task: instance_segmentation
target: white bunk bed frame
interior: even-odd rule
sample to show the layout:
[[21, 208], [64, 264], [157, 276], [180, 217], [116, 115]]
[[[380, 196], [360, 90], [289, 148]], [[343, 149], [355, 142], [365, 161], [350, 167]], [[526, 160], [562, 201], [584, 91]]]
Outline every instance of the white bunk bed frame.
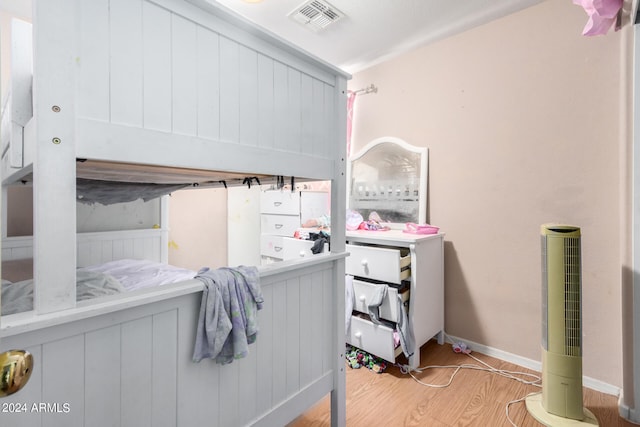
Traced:
[[[350, 76], [205, 0], [33, 0], [33, 75], [25, 75], [13, 66], [11, 100], [2, 108], [14, 114], [3, 119], [2, 140], [4, 186], [29, 177], [34, 188], [34, 237], [31, 251], [34, 259], [35, 311], [2, 317], [0, 327], [0, 351], [25, 348], [35, 356], [30, 382], [19, 392], [1, 400], [17, 410], [0, 413], [0, 424], [18, 426], [110, 426], [114, 425], [157, 426], [278, 426], [286, 424], [331, 392], [332, 426], [345, 426], [344, 319], [344, 239], [345, 186], [346, 81]], [[247, 358], [222, 366], [208, 359], [196, 364], [191, 360], [203, 284], [196, 280], [75, 304], [75, 269], [85, 262], [86, 248], [92, 248], [91, 260], [112, 256], [120, 240], [104, 233], [76, 236], [75, 195], [76, 162], [78, 158], [114, 163], [265, 175], [292, 176], [331, 181], [332, 241], [331, 253], [259, 268], [265, 307], [259, 313], [259, 335]], [[29, 256], [29, 242], [21, 241], [22, 248], [11, 257]], [[32, 114], [15, 114], [32, 106]], [[13, 40], [15, 48], [29, 41]], [[3, 246], [3, 257], [11, 250]]]

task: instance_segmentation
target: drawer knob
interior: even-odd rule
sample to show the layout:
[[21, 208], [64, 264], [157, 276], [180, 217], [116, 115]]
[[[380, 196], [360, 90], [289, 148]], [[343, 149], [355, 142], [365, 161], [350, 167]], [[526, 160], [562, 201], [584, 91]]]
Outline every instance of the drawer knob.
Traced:
[[366, 259], [362, 259], [361, 261], [361, 265], [366, 267], [368, 264], [368, 260]]
[[275, 252], [279, 252], [282, 251], [283, 248], [279, 246], [275, 246], [277, 247], [274, 247]]
[[303, 249], [301, 252], [300, 250], [299, 256], [301, 257], [305, 257], [305, 252]]
[[361, 295], [359, 298], [359, 299], [361, 302], [365, 302], [366, 298], [366, 296], [365, 295]]
[[356, 332], [354, 335], [355, 338], [360, 339], [362, 337], [362, 333], [360, 332]]

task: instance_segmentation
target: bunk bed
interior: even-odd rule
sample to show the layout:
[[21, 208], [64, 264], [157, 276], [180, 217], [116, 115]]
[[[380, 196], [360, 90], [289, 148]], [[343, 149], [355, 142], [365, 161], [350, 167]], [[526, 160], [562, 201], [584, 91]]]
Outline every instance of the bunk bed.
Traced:
[[[33, 355], [34, 365], [30, 380], [20, 391], [2, 400], [16, 411], [0, 413], [1, 425], [40, 425], [266, 426], [285, 425], [330, 392], [333, 426], [345, 425], [344, 330], [344, 237], [345, 187], [346, 81], [349, 76], [212, 2], [201, 0], [33, 0], [32, 27], [19, 22], [12, 34], [12, 86], [3, 108], [1, 135], [3, 186], [26, 183], [34, 187], [34, 238], [4, 240], [3, 257], [33, 258], [35, 310], [0, 318], [0, 350], [25, 349]], [[331, 181], [332, 252], [257, 268], [265, 304], [258, 314], [260, 332], [247, 357], [222, 366], [209, 359], [194, 364], [192, 357], [204, 284], [196, 279], [79, 302], [75, 298], [76, 268], [87, 263], [127, 257], [123, 248], [138, 250], [135, 257], [162, 260], [166, 249], [166, 230], [125, 231], [115, 238], [109, 233], [76, 234], [77, 179], [208, 186], [237, 185], [252, 179], [294, 177]]]

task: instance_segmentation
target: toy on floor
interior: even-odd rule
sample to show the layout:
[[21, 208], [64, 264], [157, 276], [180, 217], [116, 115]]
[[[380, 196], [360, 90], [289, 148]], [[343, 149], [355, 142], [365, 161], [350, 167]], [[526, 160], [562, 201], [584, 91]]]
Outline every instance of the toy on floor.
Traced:
[[347, 345], [346, 348], [346, 359], [349, 366], [354, 369], [358, 369], [363, 366], [376, 373], [383, 373], [387, 366], [385, 361], [353, 346]]
[[464, 342], [457, 342], [452, 345], [452, 348], [455, 353], [462, 353], [467, 354], [471, 353], [471, 351]]

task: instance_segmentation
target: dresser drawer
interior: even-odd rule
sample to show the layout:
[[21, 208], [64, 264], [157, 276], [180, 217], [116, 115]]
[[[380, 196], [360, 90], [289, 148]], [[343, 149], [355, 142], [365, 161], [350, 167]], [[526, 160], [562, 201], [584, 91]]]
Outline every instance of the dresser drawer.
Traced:
[[264, 256], [282, 259], [283, 257], [283, 237], [281, 236], [261, 234], [261, 243], [260, 252], [261, 256]]
[[282, 215], [264, 214], [261, 217], [261, 233], [266, 234], [277, 235], [291, 237], [294, 235], [296, 229], [300, 227], [299, 216]]
[[375, 324], [368, 320], [353, 316], [351, 320], [350, 330], [347, 339], [348, 343], [363, 350], [394, 363], [396, 357], [402, 352], [401, 347], [395, 348], [392, 328], [382, 325]]
[[[296, 259], [308, 257], [314, 255], [311, 251], [315, 241], [284, 237], [283, 240], [283, 260]], [[325, 242], [323, 253], [329, 253], [329, 245]]]
[[401, 253], [401, 249], [393, 249], [378, 247], [347, 244], [345, 249], [351, 254], [346, 259], [346, 273], [352, 275], [396, 284], [400, 284], [402, 280], [407, 279], [410, 275], [410, 255]]
[[[353, 281], [354, 297], [354, 310], [364, 313], [368, 313], [368, 306], [371, 302], [379, 287], [384, 285], [375, 284], [356, 280]], [[398, 306], [397, 302], [398, 292], [396, 288], [389, 286], [385, 297], [379, 307], [379, 317], [390, 321], [397, 322], [399, 318]], [[403, 302], [408, 301], [410, 292], [408, 290], [399, 294]]]
[[261, 213], [273, 214], [300, 215], [300, 192], [284, 191], [270, 191], [262, 192], [260, 198], [260, 209]]

